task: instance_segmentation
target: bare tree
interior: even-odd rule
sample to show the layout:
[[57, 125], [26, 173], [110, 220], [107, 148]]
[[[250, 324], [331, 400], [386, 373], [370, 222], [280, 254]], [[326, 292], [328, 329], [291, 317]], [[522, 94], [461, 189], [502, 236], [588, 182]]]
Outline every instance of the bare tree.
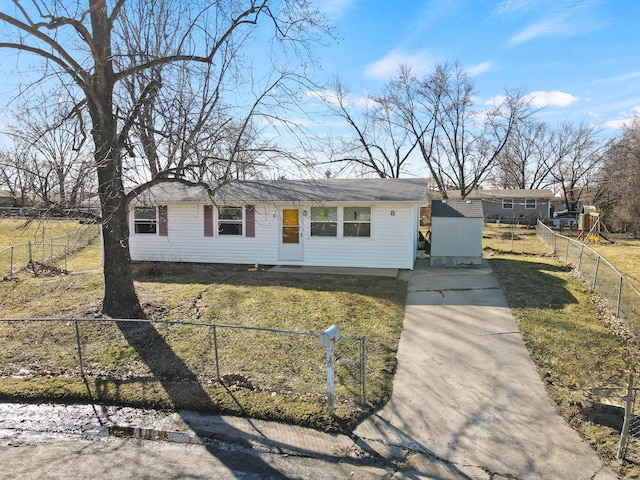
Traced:
[[640, 234], [640, 197], [638, 193], [638, 185], [640, 185], [640, 119], [636, 119], [623, 133], [611, 143], [604, 156], [604, 163], [599, 176], [599, 186], [596, 200], [599, 210], [603, 212], [607, 225], [620, 231], [631, 231], [637, 239]]
[[372, 96], [359, 99], [349, 99], [349, 91], [337, 76], [333, 82], [331, 91], [321, 97], [332, 113], [346, 122], [350, 133], [341, 136], [339, 140], [340, 147], [333, 151], [331, 163], [339, 165], [343, 168], [359, 168], [364, 173], [372, 172], [381, 178], [399, 178], [405, 171], [405, 166], [416, 147], [417, 143], [398, 122], [397, 114], [382, 102]]
[[565, 199], [565, 206], [567, 211], [577, 211], [582, 196], [586, 189], [594, 186], [594, 180], [597, 176], [602, 162], [605, 144], [601, 132], [598, 127], [585, 124], [575, 124], [571, 122], [565, 122], [554, 129], [552, 141], [554, 158], [552, 162], [554, 166], [551, 170], [551, 174], [561, 189]]
[[0, 184], [10, 192], [20, 206], [24, 206], [29, 204], [31, 200], [31, 196], [33, 180], [33, 176], [29, 171], [23, 167], [29, 163], [25, 157], [26, 153], [24, 149], [13, 144], [11, 144], [3, 147], [0, 151]]
[[[0, 47], [35, 56], [45, 62], [47, 71], [62, 81], [77, 101], [73, 111], [88, 110], [94, 149], [94, 164], [100, 201], [103, 238], [105, 290], [102, 309], [104, 313], [116, 318], [136, 318], [144, 316], [134, 288], [128, 241], [129, 232], [126, 213], [128, 197], [125, 188], [123, 173], [125, 156], [135, 156], [130, 139], [134, 126], [145, 114], [145, 107], [153, 103], [159, 92], [167, 86], [162, 76], [163, 71], [172, 67], [224, 65], [227, 57], [253, 33], [265, 36], [276, 44], [284, 42], [294, 46], [298, 54], [303, 55], [316, 34], [322, 30], [318, 15], [306, 0], [219, 0], [215, 2], [182, 2], [178, 0], [85, 0], [35, 0], [28, 2], [14, 1], [12, 7], [0, 12], [0, 20], [5, 26]], [[147, 31], [161, 35], [153, 40], [155, 46], [144, 52], [132, 51], [123, 39], [138, 32], [130, 15], [140, 11], [140, 17], [155, 17]], [[135, 95], [129, 95], [125, 103], [126, 80], [135, 77], [141, 79], [135, 86]], [[158, 169], [158, 174], [141, 188], [166, 179]], [[146, 123], [155, 126], [153, 118]], [[147, 146], [147, 152], [153, 151], [153, 146]]]
[[62, 103], [62, 99], [58, 98], [54, 103], [26, 104], [15, 118], [16, 122], [8, 127], [7, 135], [13, 139], [14, 149], [20, 151], [19, 156], [23, 161], [14, 164], [14, 172], [23, 171], [23, 178], [30, 178], [30, 192], [47, 208], [59, 211], [76, 208], [83, 197], [82, 193], [91, 189], [90, 180], [94, 175], [92, 158], [81, 133], [81, 123], [76, 115], [68, 117], [68, 109]]
[[399, 119], [398, 123], [403, 125], [417, 143], [421, 155], [440, 193], [446, 198], [448, 189], [458, 189], [464, 198], [481, 184], [495, 165], [517, 123], [528, 117], [531, 113], [528, 103], [517, 93], [507, 95], [487, 110], [479, 110], [474, 103], [473, 82], [458, 64], [445, 63], [436, 65], [431, 73], [420, 77], [412, 73], [410, 67], [402, 66], [396, 76], [388, 83], [380, 100], [387, 108], [393, 110]]
[[523, 121], [517, 123], [505, 147], [499, 156], [496, 167], [491, 175], [491, 180], [493, 184], [502, 188], [536, 189], [549, 187], [553, 182], [551, 171], [555, 166], [557, 158], [554, 154], [553, 143], [553, 131], [546, 123], [537, 121], [531, 117]]

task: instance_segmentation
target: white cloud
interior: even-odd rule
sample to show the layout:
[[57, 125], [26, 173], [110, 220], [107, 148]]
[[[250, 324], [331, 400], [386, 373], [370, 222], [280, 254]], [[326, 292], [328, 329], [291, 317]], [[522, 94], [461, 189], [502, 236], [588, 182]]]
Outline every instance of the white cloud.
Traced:
[[491, 61], [486, 61], [484, 62], [483, 62], [466, 69], [467, 74], [471, 76], [476, 76], [487, 71], [488, 71], [493, 68], [494, 63]]
[[538, 107], [545, 107], [549, 106], [554, 107], [566, 107], [578, 101], [579, 98], [569, 93], [558, 91], [535, 91], [525, 96], [526, 99], [530, 101], [533, 106]]
[[381, 59], [371, 63], [366, 67], [364, 72], [367, 77], [385, 80], [396, 72], [401, 65], [407, 65], [411, 67], [413, 71], [418, 72], [426, 71], [429, 67], [432, 58], [427, 51], [421, 51], [410, 53], [397, 50], [393, 50]]
[[636, 120], [640, 117], [640, 106], [634, 106], [629, 112], [625, 113], [624, 118], [608, 121], [603, 124], [603, 127], [611, 129], [621, 129], [631, 127]]
[[509, 39], [509, 45], [514, 46], [542, 37], [556, 37], [561, 36], [565, 37], [582, 35], [602, 29], [607, 25], [607, 20], [598, 11], [598, 7], [602, 5], [600, 0], [584, 0], [580, 1], [570, 0], [541, 0], [537, 2], [530, 2], [530, 6], [519, 0], [512, 0], [501, 3], [496, 11], [496, 15], [525, 15], [529, 17], [536, 16], [537, 20], [531, 20], [529, 24]]
[[315, 2], [319, 10], [326, 14], [329, 17], [335, 19], [343, 16], [352, 7], [356, 0], [325, 0], [323, 1], [317, 1]]
[[509, 45], [518, 45], [543, 36], [553, 36], [563, 34], [565, 31], [566, 25], [564, 16], [558, 16], [545, 19], [535, 23], [527, 27], [509, 39]]
[[[309, 90], [305, 92], [308, 97], [319, 100], [334, 105], [339, 105], [339, 102], [336, 93], [328, 89], [323, 91]], [[342, 100], [346, 107], [371, 107], [374, 103], [371, 99], [365, 96], [357, 97], [350, 97], [348, 96]]]
[[531, 0], [504, 0], [498, 4], [494, 12], [495, 15], [499, 16], [503, 16], [520, 15], [527, 12], [531, 10], [536, 6], [536, 2]]

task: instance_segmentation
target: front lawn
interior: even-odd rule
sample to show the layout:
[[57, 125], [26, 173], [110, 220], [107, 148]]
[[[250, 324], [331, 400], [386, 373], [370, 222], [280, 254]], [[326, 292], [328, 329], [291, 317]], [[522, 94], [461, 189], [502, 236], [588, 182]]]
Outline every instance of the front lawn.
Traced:
[[[390, 396], [407, 286], [406, 282], [382, 277], [272, 273], [263, 268], [256, 272], [243, 265], [218, 265], [141, 263], [135, 265], [136, 289], [149, 320], [180, 321], [127, 328], [102, 318], [99, 313], [103, 285], [100, 273], [35, 277], [25, 274], [0, 283], [0, 316], [4, 318], [94, 318], [79, 323], [79, 334], [87, 383], [81, 378], [78, 362], [74, 321], [0, 323], [0, 396], [17, 399], [51, 399], [59, 401], [91, 401], [159, 408], [182, 408], [272, 419], [327, 430], [349, 431], [364, 414], [360, 404], [360, 337], [366, 336], [367, 401], [369, 410], [383, 405]], [[316, 336], [283, 334], [260, 329], [288, 330], [318, 334], [334, 323], [341, 327], [341, 335], [354, 338], [339, 340], [336, 349], [336, 416], [327, 416], [325, 353]], [[255, 330], [198, 326], [194, 323], [251, 327]]]

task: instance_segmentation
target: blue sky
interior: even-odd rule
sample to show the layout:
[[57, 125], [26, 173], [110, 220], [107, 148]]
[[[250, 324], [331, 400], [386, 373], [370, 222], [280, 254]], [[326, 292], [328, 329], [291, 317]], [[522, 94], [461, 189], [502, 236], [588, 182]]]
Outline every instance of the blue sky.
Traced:
[[614, 131], [640, 111], [640, 41], [637, 36], [640, 8], [639, 0], [511, 0], [497, 1], [469, 0], [317, 0], [336, 28], [341, 39], [318, 52], [324, 76], [339, 75], [354, 96], [364, 95], [369, 91], [377, 93], [402, 62], [411, 65], [415, 71], [428, 71], [436, 62], [457, 61], [473, 77], [478, 103], [484, 103], [508, 90], [519, 90], [528, 95], [534, 105], [545, 108], [539, 114], [541, 119], [553, 123], [567, 120], [597, 124]]

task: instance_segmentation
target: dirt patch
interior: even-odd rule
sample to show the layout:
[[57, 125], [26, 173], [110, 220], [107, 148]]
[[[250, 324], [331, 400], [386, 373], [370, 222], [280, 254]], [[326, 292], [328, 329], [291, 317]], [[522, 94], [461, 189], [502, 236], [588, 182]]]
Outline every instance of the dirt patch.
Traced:
[[50, 265], [38, 262], [30, 261], [27, 265], [26, 270], [33, 273], [36, 276], [52, 277], [62, 275], [68, 275], [69, 271]]

